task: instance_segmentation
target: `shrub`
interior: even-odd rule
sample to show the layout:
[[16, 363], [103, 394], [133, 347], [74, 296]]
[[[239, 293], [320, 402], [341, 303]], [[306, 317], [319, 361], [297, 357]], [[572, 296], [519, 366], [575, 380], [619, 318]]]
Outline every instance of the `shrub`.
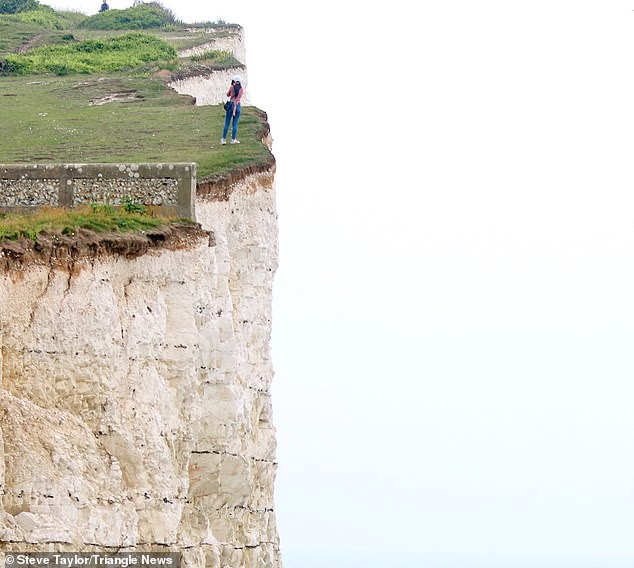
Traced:
[[147, 209], [144, 205], [133, 198], [129, 196], [125, 196], [123, 200], [123, 205], [124, 209], [127, 213], [131, 213], [146, 214]]
[[59, 76], [67, 75], [70, 71], [68, 65], [61, 63], [52, 63], [48, 65], [48, 71], [52, 72]]
[[33, 9], [21, 12], [16, 16], [19, 21], [29, 23], [33, 23], [48, 29], [54, 29], [61, 30], [66, 27], [66, 23], [62, 17], [49, 6], [41, 5]]
[[18, 55], [7, 55], [4, 60], [0, 60], [0, 74], [5, 75], [25, 75], [31, 73], [33, 70], [32, 62]]
[[35, 10], [39, 5], [38, 0], [0, 0], [0, 14], [14, 14], [31, 10]]
[[0, 64], [0, 74], [19, 74], [51, 72], [61, 75], [72, 73], [92, 73], [135, 68], [149, 62], [168, 62], [176, 59], [176, 52], [172, 46], [156, 37], [138, 33], [129, 33], [122, 36], [100, 40], [89, 40], [36, 48], [20, 54], [9, 54]]
[[155, 1], [151, 3], [141, 4], [122, 10], [112, 9], [87, 18], [81, 22], [79, 27], [96, 30], [133, 30], [157, 28], [162, 28], [172, 26], [176, 21], [173, 13]]

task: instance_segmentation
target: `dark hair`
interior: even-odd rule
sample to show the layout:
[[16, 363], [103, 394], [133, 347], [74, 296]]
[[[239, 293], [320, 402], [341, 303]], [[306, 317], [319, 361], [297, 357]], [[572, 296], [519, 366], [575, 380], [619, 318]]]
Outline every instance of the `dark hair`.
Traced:
[[235, 82], [235, 84], [233, 86], [234, 92], [234, 96], [237, 97], [239, 93], [241, 86], [240, 82]]

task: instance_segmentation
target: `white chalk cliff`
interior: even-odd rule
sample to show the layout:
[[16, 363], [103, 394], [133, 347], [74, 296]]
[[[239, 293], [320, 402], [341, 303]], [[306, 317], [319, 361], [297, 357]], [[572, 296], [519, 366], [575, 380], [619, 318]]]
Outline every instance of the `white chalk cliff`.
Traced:
[[[242, 101], [243, 105], [250, 105], [250, 92], [248, 88], [248, 79], [246, 67], [217, 70], [181, 79], [176, 79], [170, 82], [169, 86], [179, 93], [194, 96], [197, 105], [211, 105], [220, 103], [226, 100], [226, 93], [233, 76], [239, 75], [245, 90]], [[246, 51], [244, 45], [244, 35], [240, 28], [227, 36], [212, 40], [196, 47], [179, 51], [179, 57], [186, 57], [212, 50], [226, 51], [234, 56], [238, 61], [246, 63]]]
[[278, 259], [274, 169], [245, 175], [233, 183], [221, 200], [199, 195], [196, 204], [196, 218], [212, 237], [198, 236], [174, 250], [157, 249], [134, 258], [111, 254], [80, 257], [71, 263], [33, 262], [0, 273], [0, 550], [58, 551], [117, 550], [182, 552], [185, 566], [217, 568], [279, 568], [281, 564], [273, 498], [276, 463], [270, 389], [273, 374], [270, 353], [272, 286]]

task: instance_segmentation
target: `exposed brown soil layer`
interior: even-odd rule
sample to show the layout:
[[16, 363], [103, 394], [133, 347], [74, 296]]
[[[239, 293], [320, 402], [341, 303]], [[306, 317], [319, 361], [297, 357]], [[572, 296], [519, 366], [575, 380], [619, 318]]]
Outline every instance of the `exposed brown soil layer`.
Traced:
[[153, 250], [181, 250], [207, 243], [211, 246], [215, 245], [213, 234], [202, 229], [199, 224], [187, 223], [174, 223], [161, 228], [145, 232], [123, 233], [97, 233], [80, 228], [74, 235], [52, 234], [40, 234], [36, 242], [26, 238], [22, 238], [16, 241], [0, 241], [0, 272], [21, 270], [35, 264], [46, 265], [56, 268], [74, 270], [81, 269], [82, 262], [110, 256], [122, 256], [128, 259], [136, 258]]
[[201, 63], [189, 63], [187, 67], [182, 67], [171, 72], [170, 79], [171, 81], [183, 80], [191, 78], [208, 76], [218, 71], [237, 70], [243, 70], [245, 66], [240, 64], [224, 66], [212, 66]]

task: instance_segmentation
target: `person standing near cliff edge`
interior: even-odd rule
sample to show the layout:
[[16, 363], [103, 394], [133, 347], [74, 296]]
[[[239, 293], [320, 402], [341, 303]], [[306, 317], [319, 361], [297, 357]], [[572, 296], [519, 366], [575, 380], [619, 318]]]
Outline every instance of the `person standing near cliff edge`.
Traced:
[[232, 78], [230, 89], [227, 92], [227, 97], [229, 97], [231, 103], [226, 111], [225, 123], [221, 140], [221, 144], [226, 144], [226, 138], [231, 120], [232, 122], [232, 135], [231, 144], [237, 144], [241, 143], [237, 139], [238, 124], [241, 111], [241, 99], [244, 91], [241, 82], [241, 77], [237, 75]]

